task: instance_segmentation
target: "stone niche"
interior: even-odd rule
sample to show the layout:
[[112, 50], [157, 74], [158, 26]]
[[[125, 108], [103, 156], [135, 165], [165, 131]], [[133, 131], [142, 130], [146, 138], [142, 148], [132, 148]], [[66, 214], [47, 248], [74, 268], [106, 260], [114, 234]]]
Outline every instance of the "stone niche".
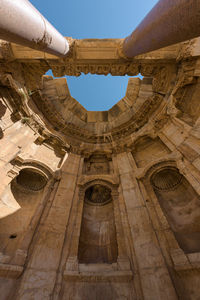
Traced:
[[33, 168], [23, 168], [19, 173], [12, 181], [10, 185], [7, 187], [2, 196], [2, 200], [7, 203], [7, 208], [5, 208], [5, 217], [1, 218], [0, 223], [0, 252], [4, 259], [9, 259], [19, 247], [23, 239], [25, 233], [28, 229], [28, 227], [36, 211], [38, 205], [44, 195], [44, 189], [47, 183], [48, 179], [43, 173]]
[[199, 117], [200, 113], [200, 103], [199, 99], [200, 89], [200, 82], [199, 78], [192, 84], [190, 84], [183, 87], [179, 88], [175, 95], [176, 103], [175, 102], [176, 107], [179, 111], [178, 115], [176, 116], [191, 126], [193, 126]]
[[160, 158], [161, 158], [170, 153], [170, 151], [166, 145], [161, 141], [159, 137], [152, 139], [152, 138], [148, 136], [144, 136], [142, 137], [141, 137], [135, 142], [134, 147], [132, 154], [135, 160], [137, 167], [140, 168], [145, 167], [147, 164], [152, 162]]
[[95, 184], [86, 190], [85, 195], [81, 228], [80, 238], [79, 242], [78, 257], [79, 263], [109, 263], [113, 263], [117, 261], [118, 252], [118, 248], [117, 244], [115, 223], [114, 218], [112, 198], [110, 189], [104, 186], [99, 184]]
[[151, 176], [151, 183], [152, 185], [161, 207], [171, 227], [180, 246], [185, 253], [189, 253], [200, 252], [200, 197], [193, 188], [187, 180], [181, 175], [177, 169], [172, 167], [167, 167], [169, 168], [164, 168], [158, 171]]
[[47, 182], [47, 178], [43, 175], [35, 170], [33, 169], [27, 168], [22, 170], [21, 170], [19, 174], [16, 178], [16, 183], [26, 190], [31, 191], [38, 191], [42, 190], [45, 186]]
[[105, 154], [94, 154], [87, 158], [85, 158], [84, 163], [83, 173], [88, 175], [103, 174], [109, 174], [110, 172], [111, 167], [110, 165], [110, 161]]

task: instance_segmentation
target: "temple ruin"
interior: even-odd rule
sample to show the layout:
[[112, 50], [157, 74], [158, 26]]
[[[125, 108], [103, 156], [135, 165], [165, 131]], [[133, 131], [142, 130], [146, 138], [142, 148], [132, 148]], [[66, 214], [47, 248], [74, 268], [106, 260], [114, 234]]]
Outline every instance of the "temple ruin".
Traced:
[[[152, 300], [200, 300], [200, 37], [129, 58], [123, 53], [123, 39], [93, 39], [77, 40], [66, 38], [70, 46], [68, 55], [62, 58], [10, 42], [0, 40], [0, 200], [0, 300], [7, 300]], [[119, 76], [130, 75], [126, 93], [122, 99], [108, 111], [88, 111], [71, 96], [65, 75], [76, 76], [87, 73]], [[44, 75], [51, 69], [55, 77]]]

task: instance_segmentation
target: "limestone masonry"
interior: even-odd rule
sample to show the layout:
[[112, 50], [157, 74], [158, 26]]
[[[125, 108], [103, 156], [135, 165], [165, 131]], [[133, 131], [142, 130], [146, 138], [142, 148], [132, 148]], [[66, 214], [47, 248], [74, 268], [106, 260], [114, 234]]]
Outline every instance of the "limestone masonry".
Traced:
[[[200, 38], [195, 39], [131, 58], [127, 58], [122, 51], [123, 39], [89, 40], [76, 40], [66, 37], [71, 49], [65, 59], [0, 40], [0, 248], [0, 300], [196, 300], [200, 300]], [[83, 73], [100, 74], [117, 76], [130, 75], [125, 96], [107, 111], [88, 111], [72, 97], [64, 75], [79, 76]], [[57, 79], [44, 75], [51, 68], [55, 77], [64, 77]], [[135, 78], [140, 73], [144, 79]]]

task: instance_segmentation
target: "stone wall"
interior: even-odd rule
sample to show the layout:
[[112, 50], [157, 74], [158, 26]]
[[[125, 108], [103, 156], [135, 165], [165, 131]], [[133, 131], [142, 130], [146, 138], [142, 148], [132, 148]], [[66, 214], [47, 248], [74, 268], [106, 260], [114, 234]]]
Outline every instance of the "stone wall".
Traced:
[[[92, 300], [96, 299], [171, 300], [175, 299], [198, 300], [200, 292], [200, 226], [200, 120], [198, 100], [199, 94], [199, 53], [199, 38], [191, 42], [187, 42], [128, 61], [120, 56], [120, 41], [101, 41], [95, 40], [75, 41], [76, 58], [68, 57], [65, 62], [48, 55], [48, 63], [36, 52], [1, 43], [0, 100], [0, 291], [2, 300], [13, 299], [19, 300], [70, 299]], [[146, 77], [142, 80], [130, 78], [125, 97], [107, 112], [87, 112], [76, 100], [71, 98], [65, 79], [54, 79], [47, 77], [42, 77], [49, 64], [55, 72], [68, 74], [71, 64], [76, 75], [84, 68], [83, 61], [92, 72], [89, 59], [92, 51], [94, 56], [95, 72], [114, 72], [114, 67], [99, 69], [102, 63], [107, 67], [111, 58], [106, 54], [109, 47], [116, 73], [123, 69], [126, 74], [135, 67], [134, 72], [140, 72]], [[102, 48], [101, 56], [98, 47]]]

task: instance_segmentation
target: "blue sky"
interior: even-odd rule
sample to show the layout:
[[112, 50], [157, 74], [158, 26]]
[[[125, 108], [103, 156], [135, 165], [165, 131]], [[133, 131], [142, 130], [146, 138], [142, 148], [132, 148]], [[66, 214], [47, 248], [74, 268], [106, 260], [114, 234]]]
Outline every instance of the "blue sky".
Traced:
[[[101, 0], [97, 1], [93, 0], [73, 0], [69, 1], [65, 0], [29, 0], [54, 26], [59, 32], [65, 36], [70, 36], [77, 39], [90, 38], [123, 38], [129, 35], [137, 26], [151, 9], [158, 1], [156, 0], [123, 0]], [[103, 75], [81, 75], [79, 78], [67, 76], [67, 80], [71, 94], [78, 101], [88, 110], [107, 110], [122, 98], [125, 94], [128, 81], [128, 76], [120, 77], [105, 76]]]

